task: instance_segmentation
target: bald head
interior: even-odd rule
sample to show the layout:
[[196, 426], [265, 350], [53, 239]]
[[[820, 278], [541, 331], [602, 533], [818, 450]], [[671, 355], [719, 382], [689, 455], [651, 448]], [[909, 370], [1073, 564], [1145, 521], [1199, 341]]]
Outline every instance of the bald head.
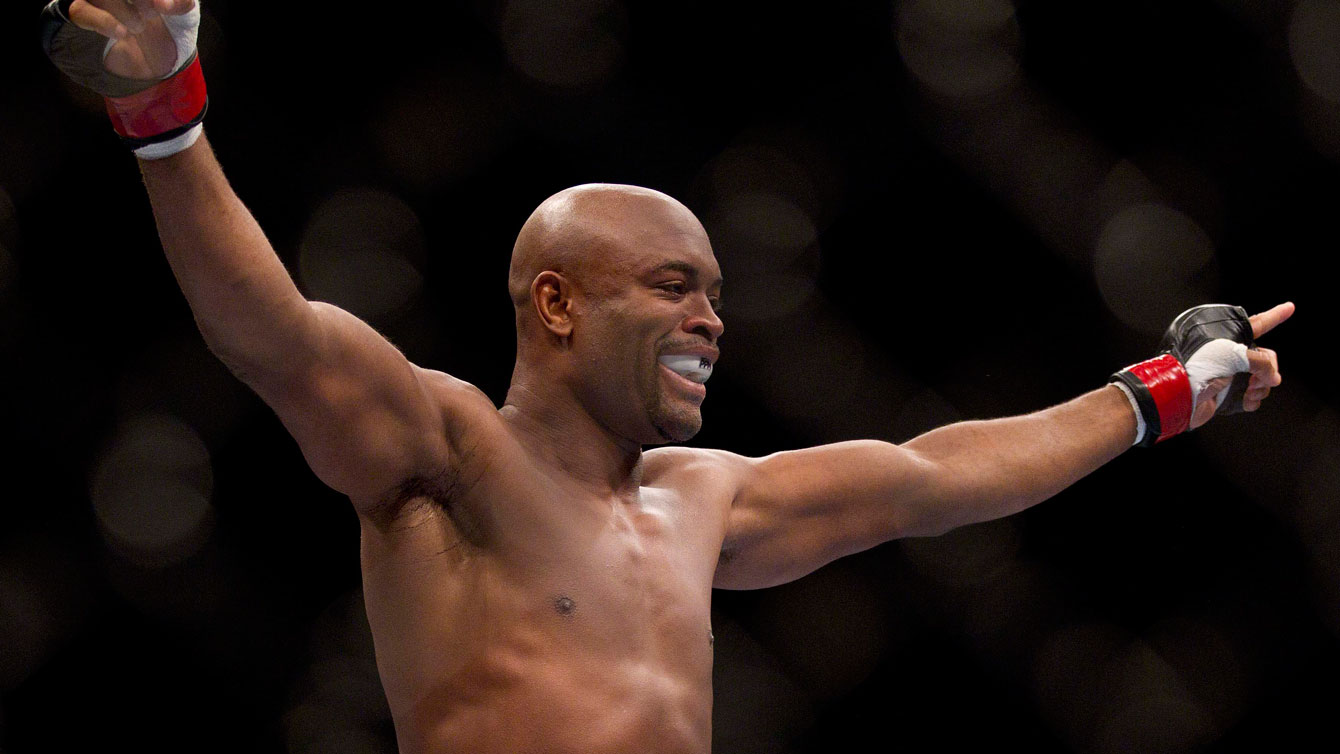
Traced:
[[515, 242], [509, 272], [509, 291], [519, 314], [531, 306], [531, 284], [541, 272], [554, 271], [585, 287], [599, 287], [609, 272], [629, 263], [639, 247], [656, 244], [658, 238], [685, 234], [707, 237], [701, 225], [688, 208], [668, 195], [651, 189], [629, 185], [597, 183], [580, 185], [558, 192], [541, 203], [524, 224]]
[[663, 193], [640, 187], [610, 184], [589, 184], [566, 189], [545, 200], [525, 223], [514, 246], [508, 285], [516, 308], [517, 358], [508, 405], [529, 405], [532, 413], [590, 418], [607, 431], [643, 444], [690, 438], [702, 424], [700, 409], [705, 390], [659, 361], [663, 355], [713, 358], [723, 326], [715, 312], [722, 286], [720, 269], [702, 225], [687, 207]]

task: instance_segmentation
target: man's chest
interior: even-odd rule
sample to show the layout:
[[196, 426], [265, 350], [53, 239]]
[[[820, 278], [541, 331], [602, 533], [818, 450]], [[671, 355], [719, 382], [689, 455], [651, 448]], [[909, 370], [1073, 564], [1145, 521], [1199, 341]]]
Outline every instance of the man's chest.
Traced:
[[542, 548], [527, 547], [530, 556], [512, 563], [508, 569], [520, 589], [530, 593], [536, 609], [561, 630], [598, 633], [610, 641], [649, 646], [689, 635], [705, 646], [708, 641], [711, 586], [721, 540], [712, 527], [704, 525], [676, 493], [650, 490], [636, 503], [612, 507], [602, 516], [578, 516], [552, 528]]

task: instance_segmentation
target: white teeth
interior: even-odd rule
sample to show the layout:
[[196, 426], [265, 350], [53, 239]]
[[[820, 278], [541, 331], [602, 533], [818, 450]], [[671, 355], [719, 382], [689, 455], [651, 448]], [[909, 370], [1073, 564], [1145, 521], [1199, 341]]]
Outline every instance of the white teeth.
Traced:
[[705, 383], [711, 376], [713, 365], [709, 358], [687, 355], [666, 355], [658, 358], [659, 362], [678, 374], [696, 383]]

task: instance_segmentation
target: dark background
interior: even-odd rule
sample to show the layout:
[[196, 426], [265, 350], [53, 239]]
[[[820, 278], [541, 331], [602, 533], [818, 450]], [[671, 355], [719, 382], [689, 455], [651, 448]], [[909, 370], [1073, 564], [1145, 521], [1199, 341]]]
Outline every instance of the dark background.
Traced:
[[[1221, 300], [1257, 311], [1291, 299], [1299, 314], [1263, 343], [1283, 354], [1285, 382], [1257, 415], [1226, 417], [1151, 451], [1131, 451], [1050, 501], [1019, 515], [936, 538], [889, 543], [776, 589], [715, 595], [717, 752], [948, 751], [1017, 746], [1039, 752], [1331, 751], [1340, 667], [1340, 420], [1325, 365], [1334, 349], [1334, 252], [1340, 152], [1340, 3], [1152, 2], [641, 3], [601, 0], [342, 7], [210, 0], [200, 42], [211, 95], [208, 134], [233, 183], [309, 296], [337, 302], [370, 320], [417, 362], [471, 381], [501, 401], [515, 354], [504, 272], [515, 232], [540, 199], [588, 180], [646, 184], [682, 199], [705, 221], [725, 273], [725, 338], [697, 444], [756, 454], [861, 436], [900, 442], [948, 421], [1032, 412], [1102, 385], [1113, 370], [1153, 354], [1163, 326], [1188, 305]], [[16, 754], [124, 746], [140, 751], [379, 752], [395, 750], [358, 594], [357, 523], [346, 502], [317, 482], [273, 414], [208, 354], [162, 257], [133, 159], [117, 144], [95, 98], [61, 78], [36, 46], [36, 1], [0, 10], [0, 428], [0, 751]]]

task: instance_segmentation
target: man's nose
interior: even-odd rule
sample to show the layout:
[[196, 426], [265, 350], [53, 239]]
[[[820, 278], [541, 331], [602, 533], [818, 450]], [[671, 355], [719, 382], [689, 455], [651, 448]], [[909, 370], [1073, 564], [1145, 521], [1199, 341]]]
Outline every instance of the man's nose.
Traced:
[[724, 333], [724, 324], [706, 297], [702, 297], [701, 302], [695, 309], [694, 313], [685, 319], [682, 326], [683, 331], [704, 335], [710, 342], [714, 342]]

